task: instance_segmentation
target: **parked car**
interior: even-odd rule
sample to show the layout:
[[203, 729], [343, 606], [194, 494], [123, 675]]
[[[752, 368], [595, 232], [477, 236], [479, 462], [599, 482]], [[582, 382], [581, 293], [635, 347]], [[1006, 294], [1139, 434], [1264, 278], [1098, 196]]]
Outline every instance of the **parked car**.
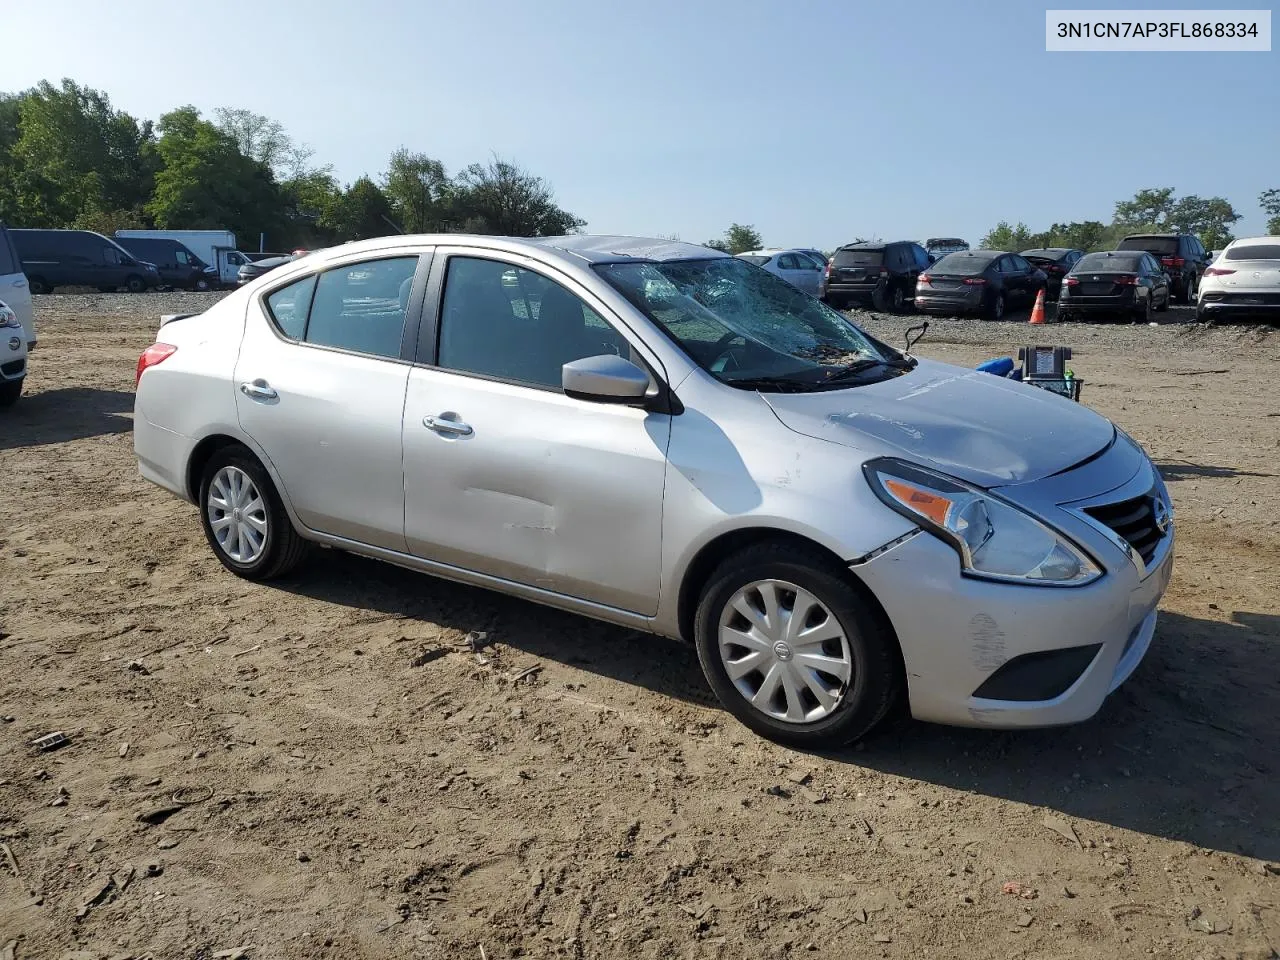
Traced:
[[1168, 310], [1171, 299], [1171, 283], [1162, 265], [1148, 252], [1133, 250], [1089, 253], [1080, 259], [1064, 280], [1058, 304], [1058, 321], [1073, 320], [1080, 315], [1119, 314], [1141, 321], [1152, 322], [1154, 312]]
[[855, 302], [868, 304], [879, 310], [903, 311], [914, 298], [917, 277], [928, 265], [928, 256], [923, 247], [913, 241], [861, 242], [845, 245], [836, 250], [824, 274], [820, 296], [838, 310]]
[[[807, 748], [846, 743], [871, 729], [903, 694], [918, 719], [992, 728], [1055, 725], [1087, 719], [1146, 655], [1172, 564], [1174, 535], [1166, 486], [1142, 449], [1089, 408], [1015, 381], [903, 355], [767, 271], [708, 248], [673, 241], [586, 236], [528, 239], [439, 234], [358, 241], [281, 266], [196, 316], [166, 323], [139, 359], [133, 439], [142, 476], [195, 504], [211, 550], [231, 573], [264, 581], [295, 569], [315, 542], [661, 635], [692, 639], [709, 682], [728, 710], [760, 734]], [[379, 264], [380, 289], [350, 288]]]
[[821, 251], [810, 248], [794, 248], [799, 252], [807, 255], [814, 260], [819, 263], [820, 267], [825, 268], [830, 259]]
[[83, 230], [29, 229], [9, 229], [10, 236], [20, 256], [31, 294], [45, 294], [60, 286], [74, 285], [95, 287], [104, 292], [113, 292], [123, 287], [132, 293], [141, 293], [160, 285], [159, 272], [154, 264], [139, 260], [113, 240], [95, 232]]
[[924, 247], [929, 257], [931, 263], [935, 263], [943, 257], [951, 253], [968, 251], [970, 247], [967, 241], [959, 238], [931, 238], [925, 241]]
[[14, 313], [21, 323], [28, 351], [35, 348], [37, 341], [33, 307], [27, 278], [24, 273], [20, 257], [5, 224], [0, 221], [0, 298]]
[[1047, 281], [1046, 296], [1056, 298], [1059, 294], [1062, 282], [1066, 275], [1085, 253], [1081, 250], [1070, 248], [1037, 248], [1022, 251], [1021, 255], [1036, 268], [1042, 270], [1046, 275]]
[[777, 250], [768, 249], [739, 254], [739, 258], [756, 265], [780, 277], [797, 288], [817, 298], [822, 278], [822, 268], [806, 253], [795, 250]]
[[1197, 319], [1213, 321], [1227, 317], [1256, 317], [1280, 323], [1280, 235], [1236, 240], [1230, 243], [1215, 262], [1204, 271], [1199, 291], [1197, 310]]
[[20, 399], [27, 370], [28, 343], [22, 321], [6, 302], [0, 300], [0, 408], [12, 406]]
[[117, 242], [136, 258], [155, 264], [162, 284], [169, 287], [191, 290], [206, 290], [216, 285], [216, 277], [212, 276], [213, 268], [204, 262], [180, 241], [162, 237], [119, 237]]
[[208, 266], [207, 272], [212, 286], [234, 286], [237, 282], [239, 268], [254, 258], [236, 249], [237, 243], [234, 232], [223, 230], [118, 230], [114, 237], [123, 244], [129, 238], [176, 240]]
[[989, 319], [1000, 320], [1009, 308], [1031, 305], [1038, 293], [1047, 288], [1047, 275], [1020, 255], [1002, 251], [976, 250], [948, 254], [919, 276], [916, 289], [915, 304], [917, 310], [934, 313], [980, 313]]
[[289, 254], [253, 261], [247, 261], [239, 268], [237, 285], [241, 286], [254, 280], [282, 265], [289, 263], [298, 258], [298, 254]]
[[1142, 250], [1157, 258], [1171, 278], [1174, 297], [1182, 303], [1192, 303], [1196, 301], [1196, 292], [1205, 269], [1211, 261], [1207, 251], [1195, 236], [1188, 234], [1165, 233], [1127, 235], [1117, 246], [1118, 250]]

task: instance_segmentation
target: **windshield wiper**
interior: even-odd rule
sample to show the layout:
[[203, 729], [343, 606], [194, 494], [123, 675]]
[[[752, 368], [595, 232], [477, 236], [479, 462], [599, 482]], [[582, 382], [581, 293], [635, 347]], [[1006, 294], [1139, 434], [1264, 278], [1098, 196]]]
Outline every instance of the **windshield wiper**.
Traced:
[[869, 370], [878, 367], [887, 367], [892, 369], [909, 370], [914, 369], [918, 361], [910, 357], [888, 359], [870, 358], [860, 359], [833, 373], [824, 382], [828, 383], [852, 378]]
[[819, 384], [798, 381], [790, 378], [765, 376], [763, 377], [732, 379], [723, 381], [731, 386], [767, 392], [807, 392]]

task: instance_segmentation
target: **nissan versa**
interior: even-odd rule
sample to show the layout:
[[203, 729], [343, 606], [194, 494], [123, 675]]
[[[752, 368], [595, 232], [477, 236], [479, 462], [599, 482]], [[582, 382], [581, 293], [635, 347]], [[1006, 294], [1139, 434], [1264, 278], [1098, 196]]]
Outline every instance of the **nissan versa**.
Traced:
[[985, 373], [917, 359], [877, 341], [842, 315], [755, 265], [699, 246], [662, 240], [580, 236], [533, 240], [448, 235], [388, 238], [343, 245], [276, 268], [195, 317], [168, 318], [139, 360], [134, 441], [142, 475], [197, 505], [210, 548], [232, 573], [262, 581], [294, 569], [313, 543], [338, 548], [640, 629], [694, 641], [707, 679], [729, 711], [761, 735], [814, 748], [849, 742], [872, 728], [902, 694], [921, 720], [986, 727], [1050, 726], [1088, 719], [1145, 656], [1171, 570], [1174, 539], [1168, 493], [1146, 454], [1106, 419], [1053, 393]]

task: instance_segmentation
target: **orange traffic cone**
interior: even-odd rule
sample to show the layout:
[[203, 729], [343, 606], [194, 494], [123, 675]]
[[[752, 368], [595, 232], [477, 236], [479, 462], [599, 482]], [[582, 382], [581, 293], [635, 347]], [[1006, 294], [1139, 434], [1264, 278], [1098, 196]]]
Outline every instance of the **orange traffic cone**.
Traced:
[[1036, 300], [1031, 313], [1029, 323], [1035, 325], [1042, 325], [1046, 323], [1044, 312], [1045, 293], [1043, 288], [1038, 291]]

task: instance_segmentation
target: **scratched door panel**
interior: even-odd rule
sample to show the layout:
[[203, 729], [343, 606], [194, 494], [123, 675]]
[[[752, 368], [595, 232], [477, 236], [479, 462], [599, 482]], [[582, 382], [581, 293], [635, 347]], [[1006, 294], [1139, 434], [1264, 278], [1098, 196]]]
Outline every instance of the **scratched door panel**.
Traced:
[[[627, 406], [579, 401], [555, 391], [429, 368], [415, 368], [410, 375], [404, 422], [405, 530], [410, 552], [425, 558], [646, 615], [656, 612], [659, 588], [662, 505], [670, 416]], [[427, 417], [445, 418], [469, 426], [471, 433], [440, 432], [423, 423]]]

